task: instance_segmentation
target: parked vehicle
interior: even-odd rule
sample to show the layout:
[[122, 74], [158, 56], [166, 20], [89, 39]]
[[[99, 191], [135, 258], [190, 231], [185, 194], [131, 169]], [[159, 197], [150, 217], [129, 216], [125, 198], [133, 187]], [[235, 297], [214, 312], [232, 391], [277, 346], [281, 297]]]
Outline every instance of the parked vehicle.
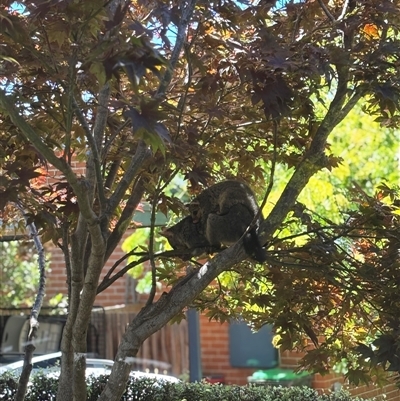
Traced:
[[[52, 376], [58, 376], [60, 374], [61, 352], [54, 353], [38, 356], [32, 358], [32, 374], [43, 372], [47, 375]], [[114, 361], [105, 359], [87, 358], [86, 361], [86, 376], [94, 375], [95, 376], [106, 375], [110, 374]], [[132, 371], [129, 375], [133, 378], [148, 378], [157, 381], [179, 382], [180, 380], [172, 376], [161, 374], [151, 373], [136, 371]], [[20, 375], [23, 365], [23, 360], [0, 366], [0, 375], [6, 372], [11, 372]]]

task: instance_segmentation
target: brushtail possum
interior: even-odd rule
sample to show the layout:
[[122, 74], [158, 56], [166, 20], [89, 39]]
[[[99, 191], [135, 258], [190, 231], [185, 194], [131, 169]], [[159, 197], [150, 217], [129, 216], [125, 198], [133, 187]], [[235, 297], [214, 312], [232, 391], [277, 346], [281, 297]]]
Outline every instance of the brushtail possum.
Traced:
[[189, 205], [189, 210], [194, 222], [199, 222], [201, 227], [205, 229], [205, 236], [212, 245], [231, 245], [239, 240], [253, 220], [256, 215], [259, 215], [254, 225], [244, 237], [244, 247], [248, 255], [259, 262], [264, 262], [266, 259], [266, 252], [263, 248], [258, 237], [257, 232], [259, 225], [263, 219], [254, 194], [248, 185], [235, 180], [227, 180], [211, 186], [198, 195]]
[[249, 210], [253, 217], [257, 214], [259, 209], [253, 192], [248, 185], [235, 180], [227, 180], [213, 185], [206, 189], [197, 196], [192, 201], [188, 206], [194, 223], [201, 221], [203, 226], [206, 227], [208, 216], [211, 212], [220, 215], [224, 215], [228, 213], [231, 207], [239, 203]]
[[[183, 253], [181, 257], [184, 260], [188, 260], [192, 256], [199, 256], [204, 253], [210, 253], [214, 251], [211, 245], [204, 234], [202, 230], [200, 230], [200, 224], [194, 223], [191, 216], [187, 216], [173, 226], [170, 227], [163, 230], [160, 234], [168, 239], [168, 241], [173, 249], [177, 251], [182, 251]], [[187, 251], [191, 250], [191, 252]]]
[[258, 206], [253, 192], [247, 185], [235, 180], [227, 180], [212, 186], [200, 193], [189, 205], [190, 215], [174, 226], [165, 230], [162, 235], [166, 236], [174, 249], [192, 249], [198, 247], [199, 251], [191, 254], [195, 256], [205, 252], [210, 254], [210, 250], [216, 251], [223, 245], [232, 245], [240, 239], [257, 214], [258, 217], [254, 225], [244, 237], [244, 247], [248, 255], [259, 262], [264, 262], [266, 258], [266, 252], [263, 248], [258, 238], [257, 231], [260, 223], [263, 219]]
[[[253, 221], [255, 215], [243, 204], [237, 203], [232, 206], [227, 213], [223, 215], [214, 213], [208, 214], [206, 229], [206, 237], [212, 246], [217, 247], [221, 247], [221, 245], [230, 246], [237, 242], [242, 236]], [[258, 218], [255, 226], [250, 229], [243, 238], [243, 245], [247, 254], [253, 259], [261, 263], [266, 260], [266, 252], [259, 240], [257, 233], [257, 231], [261, 218]]]

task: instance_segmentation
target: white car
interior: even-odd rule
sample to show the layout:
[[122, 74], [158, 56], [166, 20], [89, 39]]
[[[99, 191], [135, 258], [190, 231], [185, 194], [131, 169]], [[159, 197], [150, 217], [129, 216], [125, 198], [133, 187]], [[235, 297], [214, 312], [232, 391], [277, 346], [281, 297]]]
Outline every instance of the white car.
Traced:
[[[59, 377], [58, 376], [60, 372], [61, 356], [61, 352], [54, 353], [38, 356], [32, 358], [32, 374], [35, 374], [39, 372], [44, 372], [46, 375]], [[86, 376], [94, 375], [95, 376], [106, 375], [110, 374], [114, 361], [105, 359], [87, 358], [86, 361]], [[180, 382], [180, 380], [172, 376], [161, 374], [149, 373], [137, 371], [132, 371], [130, 374], [131, 377], [140, 379], [145, 378], [153, 379], [157, 381], [165, 381], [173, 383]], [[0, 367], [0, 375], [6, 372], [11, 372], [20, 375], [23, 367], [23, 360], [21, 360], [16, 362], [1, 366]]]
[[[38, 373], [40, 371], [50, 373], [60, 371], [61, 357], [61, 352], [54, 353], [38, 356], [32, 358], [32, 374]], [[110, 360], [88, 358], [86, 365], [87, 366], [86, 373], [88, 377], [91, 374], [99, 375], [104, 374], [109, 374], [112, 366], [114, 362]], [[0, 374], [7, 372], [12, 372], [18, 375], [21, 374], [24, 361], [22, 360], [2, 366], [0, 366]]]

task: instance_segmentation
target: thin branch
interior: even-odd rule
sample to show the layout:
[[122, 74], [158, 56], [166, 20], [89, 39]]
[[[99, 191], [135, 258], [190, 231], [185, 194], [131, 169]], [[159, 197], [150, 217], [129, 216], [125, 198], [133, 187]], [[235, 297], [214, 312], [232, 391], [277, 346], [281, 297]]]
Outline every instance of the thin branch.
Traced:
[[102, 160], [105, 158], [108, 152], [109, 148], [115, 139], [124, 128], [129, 125], [130, 121], [130, 119], [128, 119], [123, 122], [112, 134], [103, 147], [101, 155]]
[[[209, 305], [212, 305], [216, 303], [221, 297], [223, 292], [222, 289], [222, 284], [219, 277], [217, 277], [216, 280], [217, 281], [219, 290], [218, 291], [216, 296], [210, 299], [205, 299], [207, 298], [203, 297], [201, 295], [194, 301], [199, 301], [203, 305], [206, 307]], [[193, 306], [195, 306], [195, 302], [193, 302]]]
[[[130, 269], [148, 261], [149, 257], [147, 253], [146, 256], [144, 256], [137, 260], [131, 262], [125, 266], [111, 277], [107, 274], [108, 278], [104, 277], [101, 283], [98, 285], [97, 290], [97, 294], [98, 294], [105, 290], [110, 286], [118, 279], [124, 276]], [[126, 256], [128, 257], [128, 253]]]
[[61, 84], [64, 88], [67, 94], [67, 104], [66, 111], [64, 111], [64, 107], [61, 108], [66, 123], [65, 134], [64, 159], [71, 163], [71, 137], [73, 117], [74, 113], [73, 109], [74, 95], [73, 95], [76, 72], [75, 68], [77, 59], [77, 50], [74, 46], [69, 62], [68, 84], [66, 85]]
[[262, 223], [258, 234], [262, 237], [261, 242], [266, 243], [268, 239], [267, 231], [271, 235], [278, 227], [284, 219], [288, 212], [292, 209], [299, 194], [307, 184], [309, 180], [316, 172], [325, 167], [327, 162], [325, 154], [326, 141], [329, 135], [338, 122], [338, 118], [343, 119], [355, 104], [357, 97], [352, 98], [353, 101], [348, 103], [344, 106], [348, 90], [349, 72], [349, 67], [346, 63], [343, 65], [337, 66], [338, 80], [337, 90], [328, 110], [317, 131], [313, 138], [309, 149], [306, 153], [304, 158], [297, 167], [276, 204], [270, 213], [267, 219]]
[[43, 141], [41, 137], [25, 120], [20, 114], [14, 103], [10, 101], [11, 96], [7, 96], [6, 92], [0, 88], [0, 108], [9, 116], [11, 120], [26, 140], [28, 140], [45, 159], [64, 174], [68, 182], [73, 189], [77, 197], [80, 208], [80, 211], [86, 220], [91, 223], [96, 223], [97, 217], [93, 211], [87, 195], [87, 186], [85, 182], [79, 179], [63, 158], [59, 158]]
[[42, 139], [20, 114], [14, 103], [10, 101], [11, 96], [7, 96], [6, 92], [0, 88], [0, 107], [6, 115], [7, 113], [11, 120], [20, 131], [24, 137], [26, 139], [31, 142], [34, 147], [55, 167], [65, 174], [73, 173], [69, 166], [60, 158], [58, 158], [54, 152], [42, 141]]
[[34, 345], [39, 325], [38, 319], [45, 295], [45, 289], [46, 281], [45, 270], [46, 262], [44, 249], [40, 240], [38, 232], [34, 223], [28, 223], [28, 219], [21, 205], [17, 203], [16, 206], [24, 216], [27, 223], [27, 228], [34, 243], [38, 254], [38, 262], [40, 277], [38, 290], [33, 307], [32, 308], [30, 318], [30, 328], [25, 349], [24, 363], [19, 381], [18, 388], [15, 397], [15, 401], [23, 401], [27, 390], [30, 374], [32, 370], [32, 361], [33, 353], [35, 349], [35, 345]]
[[[120, 139], [121, 144], [117, 149], [111, 165], [108, 169], [107, 174], [105, 178], [104, 188], [112, 188], [116, 178], [124, 156], [124, 152], [121, 152], [127, 138], [125, 133]], [[112, 127], [110, 127], [111, 132], [111, 136], [106, 142], [102, 150], [101, 157], [102, 162], [105, 166], [106, 162], [105, 161], [109, 151], [109, 149], [115, 139], [126, 126], [131, 122], [130, 119], [128, 119], [114, 131]], [[104, 167], [104, 171], [106, 170]]]
[[108, 218], [112, 215], [121, 201], [136, 175], [143, 164], [150, 156], [151, 152], [148, 146], [147, 146], [142, 140], [138, 142], [138, 146], [135, 154], [133, 157], [129, 166], [110, 199], [109, 199], [106, 211], [105, 213]]
[[[99, 149], [101, 148], [108, 117], [108, 103], [110, 95], [110, 89], [109, 84], [105, 84], [99, 93], [98, 108], [93, 128], [93, 133], [84, 129], [88, 143], [91, 150], [91, 153], [87, 161], [87, 169], [86, 173], [89, 181], [93, 187], [93, 189], [97, 188], [100, 206], [100, 216], [106, 208], [106, 199], [104, 191], [103, 181], [101, 171], [101, 162]], [[92, 169], [94, 169], [94, 175], [93, 177]], [[75, 107], [75, 110], [80, 108]], [[93, 162], [93, 167], [91, 166]], [[77, 105], [75, 100], [75, 104]]]
[[342, 20], [345, 16], [346, 15], [349, 4], [349, 0], [345, 0], [343, 6], [342, 11], [340, 15], [337, 19], [338, 22]]
[[199, 24], [195, 33], [192, 38], [191, 42], [188, 46], [184, 46], [184, 50], [186, 55], [187, 65], [187, 81], [183, 95], [179, 99], [177, 108], [179, 112], [178, 118], [177, 131], [175, 137], [179, 137], [182, 124], [183, 114], [185, 109], [187, 98], [188, 93], [192, 82], [193, 73], [193, 69], [191, 61], [191, 56], [190, 50], [200, 30], [201, 25]]
[[175, 44], [170, 60], [170, 66], [166, 71], [160, 83], [159, 87], [157, 91], [156, 97], [161, 98], [165, 96], [166, 90], [170, 83], [172, 78], [172, 73], [179, 59], [182, 48], [183, 48], [186, 37], [186, 32], [196, 4], [196, 0], [188, 0], [185, 8], [184, 5], [184, 1], [181, 2], [182, 11], [180, 21], [177, 32]]
[[143, 195], [145, 191], [144, 183], [143, 179], [138, 179], [138, 181], [134, 184], [129, 197], [118, 221], [109, 237], [107, 241], [107, 248], [105, 256], [105, 260], [109, 260], [108, 259], [120, 241], [123, 235], [126, 231], [129, 226], [132, 222], [132, 218], [138, 206], [142, 199]]
[[318, 0], [318, 2], [323, 10], [327, 16], [332, 22], [336, 22], [336, 20], [334, 16], [330, 13], [329, 9], [328, 9], [323, 1], [324, 0]]
[[108, 169], [107, 175], [105, 176], [105, 180], [104, 187], [109, 190], [113, 187], [114, 182], [115, 182], [123, 160], [123, 155], [119, 154], [112, 162]]
[[[122, 257], [116, 262], [114, 264], [98, 286], [97, 290], [97, 294], [103, 291], [113, 284], [117, 280], [125, 275], [132, 268], [137, 266], [150, 260], [150, 255], [146, 252], [136, 252], [132, 251]], [[190, 255], [195, 249], [188, 249], [186, 250], [173, 250], [156, 253], [154, 254], [154, 258], [164, 258], [169, 259], [172, 257], [180, 257], [186, 255]], [[122, 261], [130, 256], [140, 256], [140, 259], [131, 262], [125, 266], [111, 277], [111, 274]]]
[[158, 187], [154, 194], [152, 202], [151, 222], [149, 242], [149, 257], [151, 268], [151, 289], [147, 300], [146, 305], [149, 305], [153, 303], [156, 292], [157, 279], [156, 274], [156, 267], [154, 257], [154, 232], [156, 216], [156, 209], [158, 201], [158, 197], [160, 188], [160, 181], [159, 179]]
[[[116, 280], [120, 278], [131, 269], [136, 266], [143, 263], [149, 261], [150, 257], [148, 252], [135, 252], [134, 249], [116, 261], [103, 278], [97, 289], [97, 294], [103, 291], [113, 284]], [[154, 258], [160, 259], [164, 258], [169, 260], [170, 258], [175, 257], [191, 256], [194, 251], [199, 250], [196, 248], [191, 249], [179, 250], [172, 250], [160, 252], [154, 254]], [[141, 258], [131, 262], [125, 266], [111, 277], [111, 275], [120, 264], [130, 256], [136, 256]], [[201, 268], [202, 264], [193, 259], [190, 259], [190, 262]], [[221, 251], [227, 248], [221, 249], [215, 249], [214, 252]], [[186, 258], [185, 261], [189, 260], [189, 258]], [[189, 274], [193, 271], [188, 271]]]
[[330, 226], [320, 227], [310, 230], [290, 235], [280, 238], [275, 238], [272, 242], [272, 244], [281, 243], [285, 241], [289, 241], [294, 239], [313, 234], [319, 234], [323, 233], [328, 230], [331, 230], [340, 228], [340, 229], [344, 230], [341, 234], [334, 237], [335, 240], [346, 235], [351, 231], [354, 230], [354, 227], [347, 227], [349, 231], [345, 231], [344, 228], [347, 226], [342, 226], [332, 225]]
[[136, 252], [136, 249], [138, 248], [135, 248], [129, 252], [125, 254], [114, 263], [103, 278], [102, 283], [103, 283], [109, 279], [110, 279], [111, 275], [120, 264], [124, 261], [131, 256], [135, 256], [146, 255], [148, 254], [145, 252]]
[[337, 113], [337, 117], [336, 118], [335, 123], [338, 124], [342, 121], [355, 106], [361, 98], [365, 95], [366, 91], [362, 89], [359, 86], [354, 92], [354, 94], [349, 100], [342, 108], [340, 112]]
[[72, 273], [71, 266], [71, 261], [69, 249], [69, 237], [68, 233], [69, 227], [69, 223], [65, 221], [64, 222], [62, 226], [62, 245], [60, 244], [59, 246], [63, 253], [65, 262], [67, 280], [66, 280], [68, 288], [68, 300], [72, 299], [71, 298], [71, 271]]
[[293, 30], [292, 35], [291, 42], [292, 44], [295, 43], [296, 39], [296, 34], [298, 33], [301, 20], [301, 17], [304, 12], [304, 9], [301, 9], [301, 12], [297, 12], [296, 20], [295, 21]]
[[278, 145], [277, 144], [278, 124], [276, 120], [274, 120], [273, 123], [273, 156], [272, 160], [270, 173], [269, 178], [269, 183], [262, 202], [260, 206], [260, 210], [259, 213], [262, 213], [262, 211], [265, 206], [273, 187], [274, 183], [274, 179], [277, 159], [277, 149]]
[[73, 101], [73, 105], [75, 114], [78, 120], [85, 132], [86, 137], [91, 136], [91, 131], [89, 125], [76, 100], [74, 96], [72, 100]]

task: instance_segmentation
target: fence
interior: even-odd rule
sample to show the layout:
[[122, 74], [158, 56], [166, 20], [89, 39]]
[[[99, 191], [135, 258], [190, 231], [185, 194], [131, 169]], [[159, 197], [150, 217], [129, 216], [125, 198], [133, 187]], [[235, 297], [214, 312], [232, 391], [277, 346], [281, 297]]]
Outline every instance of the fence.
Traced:
[[[147, 371], [171, 374], [175, 376], [179, 376], [188, 372], [188, 343], [187, 322], [183, 321], [179, 324], [167, 325], [147, 339], [143, 344], [135, 358], [134, 369], [143, 371]], [[124, 309], [117, 309], [106, 310], [105, 317], [106, 334], [105, 345], [105, 357], [113, 360], [120, 342], [128, 324], [136, 317], [137, 312]]]
[[[143, 344], [134, 360], [133, 369], [158, 373], [166, 373], [178, 376], [188, 373], [188, 337], [186, 320], [178, 324], [167, 325], [147, 339]], [[127, 326], [137, 314], [141, 305], [131, 305], [127, 307], [106, 309], [99, 306], [94, 306], [88, 329], [87, 342], [87, 351], [89, 356], [110, 359], [114, 359], [120, 342]], [[61, 311], [54, 308], [44, 308], [39, 319], [41, 323], [39, 330], [42, 330], [43, 339], [49, 337], [51, 331], [47, 327], [53, 327], [54, 323], [65, 325], [66, 318], [65, 311]], [[15, 309], [11, 308], [0, 309], [0, 348], [6, 344], [1, 344], [6, 322], [12, 316], [21, 316], [25, 327], [30, 310], [26, 308]], [[23, 350], [21, 346], [22, 337], [26, 338], [20, 326], [13, 329], [19, 331], [13, 336], [8, 336], [13, 338], [13, 351], [15, 360], [19, 358]], [[53, 334], [55, 345], [51, 352], [56, 351], [59, 347], [61, 339], [61, 328], [57, 337]], [[3, 362], [0, 354], [0, 362], [8, 363], [7, 357]], [[40, 352], [39, 340], [37, 346]], [[50, 352], [44, 349], [42, 353]], [[47, 326], [45, 322], [52, 323]], [[43, 344], [48, 344], [47, 339]], [[7, 347], [3, 347], [3, 353]]]

